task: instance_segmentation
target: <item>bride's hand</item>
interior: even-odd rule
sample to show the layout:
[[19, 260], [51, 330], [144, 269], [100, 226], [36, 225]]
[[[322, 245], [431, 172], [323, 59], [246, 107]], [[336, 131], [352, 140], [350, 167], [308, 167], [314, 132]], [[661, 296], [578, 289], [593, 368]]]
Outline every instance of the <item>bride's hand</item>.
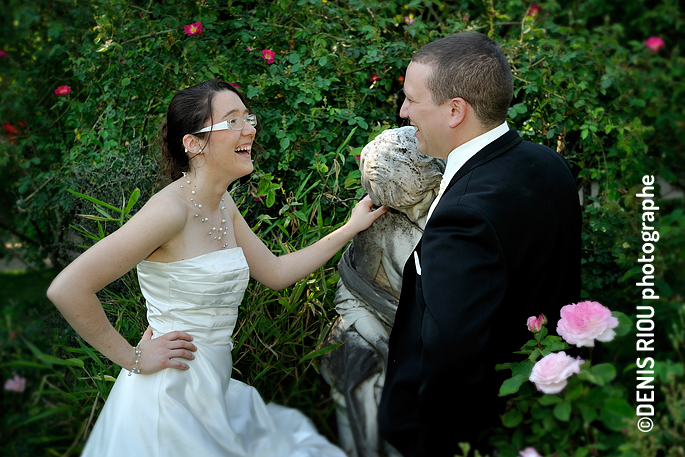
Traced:
[[374, 210], [373, 207], [374, 203], [368, 195], [356, 204], [347, 223], [348, 227], [354, 230], [354, 234], [367, 229], [374, 221], [388, 210], [388, 206], [382, 206]]
[[189, 360], [193, 360], [195, 357], [193, 353], [197, 350], [196, 346], [192, 343], [193, 337], [187, 333], [179, 331], [175, 331], [167, 333], [157, 338], [152, 339], [152, 330], [149, 326], [144, 333], [139, 346], [142, 352], [138, 363], [141, 374], [151, 374], [166, 368], [173, 368], [181, 370], [186, 370], [190, 368], [187, 364], [177, 360], [171, 360], [174, 358], [180, 358]]

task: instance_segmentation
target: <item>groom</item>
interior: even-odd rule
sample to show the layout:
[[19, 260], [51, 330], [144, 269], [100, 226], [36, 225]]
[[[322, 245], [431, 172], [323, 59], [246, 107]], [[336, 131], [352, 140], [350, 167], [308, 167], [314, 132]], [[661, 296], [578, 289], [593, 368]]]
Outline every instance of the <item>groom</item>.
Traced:
[[407, 69], [404, 84], [405, 100], [399, 114], [417, 128], [418, 150], [434, 157], [448, 159], [440, 192], [433, 204], [423, 236], [404, 267], [401, 296], [389, 344], [389, 364], [378, 415], [381, 435], [404, 456], [451, 457], [460, 451], [458, 442], [468, 442], [487, 452], [487, 440], [492, 428], [502, 424], [499, 418], [506, 406], [497, 393], [504, 378], [494, 365], [521, 359], [513, 353], [532, 337], [525, 324], [528, 317], [545, 313], [551, 330], [555, 329], [561, 307], [579, 300], [580, 287], [581, 212], [574, 179], [564, 157], [544, 146], [524, 141], [505, 122], [513, 90], [512, 76], [506, 57], [494, 41], [479, 33], [461, 33], [430, 43], [415, 53]]

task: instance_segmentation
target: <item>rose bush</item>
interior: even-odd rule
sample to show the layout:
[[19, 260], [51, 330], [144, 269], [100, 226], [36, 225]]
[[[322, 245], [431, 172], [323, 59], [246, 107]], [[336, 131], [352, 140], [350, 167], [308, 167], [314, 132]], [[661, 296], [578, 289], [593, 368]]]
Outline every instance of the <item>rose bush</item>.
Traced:
[[[626, 420], [634, 416], [634, 412], [626, 401], [626, 391], [609, 388], [609, 383], [616, 377], [616, 369], [610, 364], [597, 364], [566, 354], [575, 338], [568, 339], [549, 335], [541, 314], [540, 318], [530, 317], [527, 324], [534, 332], [535, 339], [528, 342], [516, 353], [529, 355], [523, 362], [498, 365], [497, 370], [510, 369], [513, 376], [503, 382], [499, 396], [517, 394], [502, 418], [503, 425], [509, 428], [525, 426], [531, 429], [512, 442], [502, 438], [493, 438], [493, 443], [501, 450], [501, 455], [514, 457], [517, 450], [526, 445], [535, 445], [537, 449], [544, 449], [545, 454], [558, 454], [579, 448], [587, 450], [599, 443], [599, 429], [606, 428], [615, 432], [622, 430]], [[576, 319], [584, 323], [588, 320], [594, 322], [593, 316], [602, 316], [598, 321], [605, 323], [610, 320], [598, 307], [607, 311], [616, 322], [614, 335], [626, 335], [633, 324], [623, 313], [610, 311], [597, 302], [588, 302], [582, 306], [573, 305], [565, 306], [567, 314], [577, 312]], [[595, 442], [584, 437], [583, 421], [586, 427], [592, 427]], [[552, 421], [560, 421], [559, 428], [551, 428]], [[596, 387], [585, 388], [583, 382], [589, 382]], [[536, 386], [536, 392], [527, 387], [532, 383]], [[602, 423], [593, 423], [599, 417]], [[556, 325], [561, 326], [562, 317]], [[600, 334], [606, 330], [605, 324]], [[614, 438], [602, 437], [602, 440]], [[594, 327], [593, 334], [598, 333]], [[542, 392], [542, 398], [537, 392]], [[536, 331], [538, 325], [542, 327]]]

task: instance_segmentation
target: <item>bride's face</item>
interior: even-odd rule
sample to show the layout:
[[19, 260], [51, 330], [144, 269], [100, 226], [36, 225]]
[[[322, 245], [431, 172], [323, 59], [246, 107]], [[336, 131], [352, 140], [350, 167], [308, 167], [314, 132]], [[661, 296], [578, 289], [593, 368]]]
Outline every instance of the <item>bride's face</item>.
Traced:
[[203, 149], [203, 153], [207, 162], [212, 168], [230, 174], [233, 180], [253, 172], [251, 153], [252, 144], [257, 130], [242, 118], [250, 114], [238, 95], [230, 90], [216, 93], [212, 101], [213, 114], [212, 119], [208, 120], [203, 127], [205, 127], [235, 118], [240, 118], [235, 121], [238, 125], [244, 124], [242, 130], [222, 130], [212, 131], [208, 142]]

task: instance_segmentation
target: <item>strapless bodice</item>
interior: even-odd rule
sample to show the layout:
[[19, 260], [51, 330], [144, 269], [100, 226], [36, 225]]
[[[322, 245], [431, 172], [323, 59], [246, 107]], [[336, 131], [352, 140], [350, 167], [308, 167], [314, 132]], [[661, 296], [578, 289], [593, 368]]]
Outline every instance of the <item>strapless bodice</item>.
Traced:
[[232, 345], [231, 336], [236, 323], [238, 309], [249, 281], [249, 268], [241, 247], [207, 253], [193, 258], [167, 263], [143, 261], [137, 267], [140, 288], [147, 302], [147, 315], [154, 337], [176, 330], [185, 331], [192, 335], [196, 343], [208, 345]]

